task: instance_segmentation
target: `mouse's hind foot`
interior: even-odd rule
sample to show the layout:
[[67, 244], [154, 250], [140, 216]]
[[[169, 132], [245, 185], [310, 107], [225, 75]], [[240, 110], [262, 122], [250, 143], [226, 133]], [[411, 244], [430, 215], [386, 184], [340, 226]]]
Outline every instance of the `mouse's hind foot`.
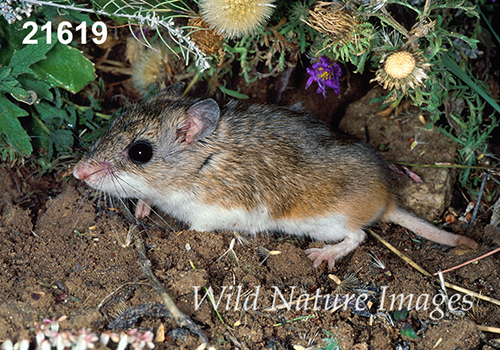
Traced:
[[350, 232], [345, 239], [341, 242], [337, 244], [331, 245], [326, 245], [322, 248], [311, 248], [304, 251], [313, 262], [313, 267], [316, 268], [324, 261], [328, 261], [328, 266], [331, 271], [335, 265], [335, 261], [346, 255], [360, 245], [366, 236], [365, 232], [360, 229], [358, 231]]

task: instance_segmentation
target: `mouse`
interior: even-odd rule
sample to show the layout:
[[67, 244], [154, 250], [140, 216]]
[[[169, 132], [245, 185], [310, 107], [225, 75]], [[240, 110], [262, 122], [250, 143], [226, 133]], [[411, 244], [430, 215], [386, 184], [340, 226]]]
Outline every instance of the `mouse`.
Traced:
[[183, 82], [166, 88], [143, 104], [137, 105], [118, 117], [75, 166], [73, 175], [93, 188], [118, 197], [139, 199], [134, 214], [139, 219], [149, 215], [152, 206], [188, 224], [191, 229], [199, 231], [230, 230], [256, 234], [262, 232], [280, 232], [298, 236], [305, 236], [328, 243], [321, 247], [304, 250], [316, 269], [324, 260], [332, 270], [338, 260], [358, 247], [366, 237], [365, 228], [378, 221], [396, 223], [427, 239], [448, 246], [464, 246], [474, 249], [479, 245], [472, 239], [442, 230], [407, 210], [399, 206], [392, 175], [382, 158], [365, 142], [331, 129], [329, 125], [306, 111], [299, 104], [286, 107], [267, 104], [251, 104], [234, 100], [221, 107], [214, 99], [183, 96]]

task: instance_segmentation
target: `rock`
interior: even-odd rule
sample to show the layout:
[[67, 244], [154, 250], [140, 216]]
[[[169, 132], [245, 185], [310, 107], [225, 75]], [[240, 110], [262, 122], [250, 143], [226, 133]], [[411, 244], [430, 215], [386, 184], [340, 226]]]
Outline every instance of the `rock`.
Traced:
[[[435, 127], [427, 131], [421, 119], [425, 118], [425, 125], [430, 122], [429, 117], [423, 115], [419, 109], [413, 106], [398, 115], [383, 116], [378, 114], [381, 104], [369, 102], [383, 93], [383, 89], [377, 88], [372, 90], [361, 99], [349, 105], [339, 127], [342, 130], [361, 139], [366, 139], [365, 135], [369, 135], [369, 142], [388, 163], [401, 162], [408, 164], [434, 164], [439, 162], [454, 163], [457, 148], [457, 144], [450, 140]], [[445, 168], [427, 168], [406, 166], [410, 171], [418, 175], [423, 182], [422, 184], [416, 182], [406, 175], [393, 175], [397, 182], [400, 204], [429, 221], [433, 221], [441, 216], [450, 203], [455, 176], [455, 169]]]

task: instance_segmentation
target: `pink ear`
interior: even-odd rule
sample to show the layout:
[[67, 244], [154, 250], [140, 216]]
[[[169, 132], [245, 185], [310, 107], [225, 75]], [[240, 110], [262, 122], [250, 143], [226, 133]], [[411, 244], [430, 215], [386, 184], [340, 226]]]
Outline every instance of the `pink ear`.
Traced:
[[185, 140], [188, 144], [201, 139], [211, 134], [215, 130], [220, 113], [219, 105], [212, 99], [207, 99], [196, 103], [187, 110], [186, 126], [179, 130], [186, 133]]
[[188, 118], [188, 123], [186, 133], [185, 140], [187, 143], [191, 143], [196, 140], [197, 140], [198, 136], [201, 135], [204, 128], [204, 124], [202, 120], [198, 118], [190, 118], [189, 120]]

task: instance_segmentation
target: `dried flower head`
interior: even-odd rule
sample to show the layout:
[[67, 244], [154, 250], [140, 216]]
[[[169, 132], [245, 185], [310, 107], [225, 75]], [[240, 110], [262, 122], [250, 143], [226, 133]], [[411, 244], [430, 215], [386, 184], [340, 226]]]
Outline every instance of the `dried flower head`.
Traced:
[[404, 79], [415, 70], [416, 63], [415, 59], [412, 54], [406, 51], [401, 51], [393, 54], [389, 56], [386, 60], [384, 69], [387, 74], [391, 77], [395, 79]]
[[352, 41], [356, 26], [362, 23], [361, 22], [345, 10], [344, 6], [338, 3], [324, 2], [318, 1], [312, 10], [309, 10], [309, 15], [307, 24], [322, 34], [330, 38], [335, 43], [346, 44]]
[[185, 67], [184, 62], [175, 58], [171, 50], [162, 41], [154, 42], [150, 48], [141, 43], [138, 44], [138, 58], [136, 62], [132, 64], [132, 81], [137, 91], [144, 97], [150, 91], [153, 83], [160, 89], [173, 80], [173, 72], [180, 73]]
[[164, 83], [170, 79], [169, 73], [170, 55], [167, 49], [163, 50], [146, 48], [143, 52], [138, 61], [132, 68], [133, 69], [132, 80], [138, 92], [144, 96], [148, 93], [153, 84], [160, 84]]
[[224, 38], [214, 30], [209, 28], [208, 24], [200, 17], [195, 17], [188, 20], [188, 26], [192, 27], [193, 32], [190, 35], [191, 40], [199, 47], [201, 51], [210, 56], [219, 53], [221, 51]]
[[362, 70], [358, 63], [365, 59], [360, 57], [368, 52], [371, 46], [371, 40], [375, 31], [374, 26], [357, 13], [350, 10], [343, 4], [336, 2], [323, 2], [319, 1], [315, 5], [312, 10], [309, 10], [309, 15], [305, 23], [318, 32], [323, 35], [323, 40], [317, 42], [312, 46], [316, 56], [324, 52], [334, 59], [341, 62], [351, 62]]
[[272, 14], [274, 6], [274, 0], [200, 0], [199, 5], [201, 14], [203, 18], [208, 24], [222, 35], [229, 38], [236, 38], [245, 35], [250, 35], [256, 31]]
[[422, 86], [428, 78], [427, 74], [425, 72], [431, 65], [427, 63], [425, 59], [421, 55], [422, 53], [415, 50], [400, 50], [402, 51], [392, 52], [384, 54], [381, 60], [375, 78], [371, 81], [376, 81], [386, 89], [392, 90], [393, 89], [401, 90], [405, 94], [409, 88], [412, 89], [418, 86]]

